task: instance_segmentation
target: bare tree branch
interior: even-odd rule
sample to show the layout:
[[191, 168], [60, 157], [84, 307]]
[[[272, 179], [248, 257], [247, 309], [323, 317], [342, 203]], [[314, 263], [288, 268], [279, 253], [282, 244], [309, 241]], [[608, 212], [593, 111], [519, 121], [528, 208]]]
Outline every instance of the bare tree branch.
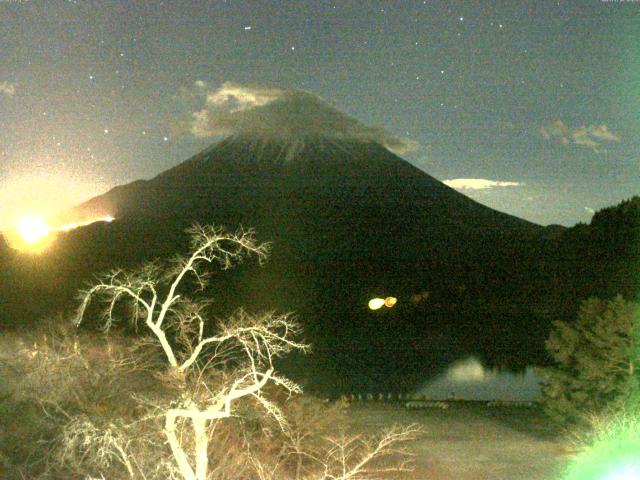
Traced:
[[[130, 319], [135, 325], [141, 317], [160, 344], [170, 366], [179, 378], [185, 378], [207, 347], [211, 346], [215, 355], [229, 350], [243, 352], [248, 367], [238, 369], [230, 386], [222, 386], [215, 395], [206, 386], [187, 392], [179, 405], [167, 409], [165, 413], [165, 433], [175, 460], [184, 479], [205, 480], [207, 473], [207, 422], [230, 417], [234, 403], [244, 397], [254, 397], [282, 427], [286, 428], [286, 420], [278, 408], [261, 394], [269, 380], [292, 392], [300, 392], [300, 387], [288, 380], [274, 375], [273, 360], [293, 350], [307, 351], [308, 346], [294, 339], [301, 331], [300, 326], [288, 315], [265, 314], [253, 315], [241, 310], [220, 325], [219, 335], [205, 336], [208, 302], [193, 300], [178, 292], [186, 276], [191, 275], [202, 289], [206, 283], [206, 272], [202, 267], [217, 261], [226, 270], [249, 255], [255, 255], [262, 264], [267, 255], [269, 245], [256, 243], [253, 230], [241, 229], [232, 234], [219, 227], [196, 225], [190, 229], [192, 250], [190, 256], [178, 258], [168, 270], [164, 270], [156, 263], [151, 263], [131, 272], [115, 270], [98, 278], [98, 283], [81, 293], [81, 303], [76, 316], [76, 322], [79, 326], [93, 297], [107, 303], [102, 315], [103, 327], [107, 331], [114, 324], [116, 307], [125, 301], [134, 309]], [[196, 450], [193, 469], [176, 432], [177, 419], [189, 419], [192, 424]], [[167, 325], [176, 331], [174, 345], [167, 338]], [[164, 286], [167, 292], [161, 299], [159, 293]]]
[[409, 454], [405, 449], [401, 448], [401, 444], [414, 440], [422, 431], [416, 424], [404, 427], [394, 427], [384, 432], [376, 439], [364, 438], [360, 436], [343, 437], [338, 439], [329, 438], [328, 440], [332, 446], [328, 452], [323, 462], [324, 472], [319, 480], [341, 480], [370, 479], [381, 478], [386, 474], [394, 472], [409, 472], [413, 470], [405, 460], [398, 464], [376, 466], [376, 462], [398, 455], [405, 457]]
[[[209, 315], [210, 301], [190, 298], [185, 291], [185, 279], [191, 278], [201, 290], [207, 283], [207, 269], [214, 261], [226, 270], [251, 255], [264, 262], [269, 245], [256, 242], [253, 230], [240, 230], [231, 234], [219, 227], [194, 225], [191, 229], [191, 254], [186, 257], [179, 257], [164, 267], [157, 262], [148, 263], [133, 271], [115, 270], [99, 277], [96, 284], [81, 293], [81, 302], [76, 315], [77, 326], [81, 324], [93, 300], [105, 304], [100, 318], [104, 330], [110, 330], [123, 306], [133, 325], [144, 324], [153, 335], [154, 343], [159, 344], [170, 367], [161, 377], [180, 397], [168, 404], [154, 406], [155, 414], [135, 421], [147, 421], [152, 418], [164, 417], [164, 434], [175, 463], [170, 470], [171, 475], [186, 480], [206, 480], [209, 473], [208, 447], [212, 431], [218, 421], [237, 415], [238, 405], [245, 400], [254, 400], [294, 444], [285, 450], [313, 463], [317, 480], [349, 480], [376, 478], [389, 472], [408, 471], [406, 463], [389, 465], [380, 462], [404, 452], [399, 445], [414, 438], [419, 431], [415, 426], [392, 429], [373, 440], [357, 436], [326, 439], [328, 449], [324, 456], [316, 451], [306, 452], [302, 446], [302, 438], [291, 434], [290, 425], [278, 404], [269, 398], [265, 391], [267, 384], [276, 385], [289, 394], [301, 393], [300, 385], [274, 372], [274, 360], [292, 351], [308, 352], [309, 346], [298, 339], [302, 333], [301, 325], [290, 315], [272, 313], [252, 314], [240, 309], [228, 318], [211, 325]], [[102, 431], [90, 423], [80, 421], [70, 425], [68, 444], [73, 447], [92, 438], [96, 442], [92, 456], [105, 464], [111, 461], [118, 461], [132, 478], [135, 470], [142, 471], [129, 452], [129, 445], [121, 430], [112, 425]], [[250, 454], [249, 459], [261, 479], [276, 479], [283, 457], [269, 467]], [[302, 470], [300, 460], [296, 469], [296, 478], [300, 478]]]

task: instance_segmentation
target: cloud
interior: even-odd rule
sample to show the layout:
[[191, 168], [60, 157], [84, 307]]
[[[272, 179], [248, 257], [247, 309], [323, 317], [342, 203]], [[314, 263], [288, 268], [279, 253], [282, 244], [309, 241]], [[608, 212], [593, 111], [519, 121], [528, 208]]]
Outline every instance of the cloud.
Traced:
[[600, 153], [600, 148], [603, 142], [619, 142], [620, 138], [610, 131], [607, 125], [593, 125], [574, 128], [568, 126], [559, 119], [553, 122], [549, 125], [540, 127], [539, 132], [545, 139], [559, 142], [566, 145], [573, 144], [590, 148], [596, 153]]
[[233, 113], [244, 111], [256, 107], [260, 107], [273, 102], [286, 96], [286, 92], [276, 88], [252, 88], [226, 82], [218, 90], [210, 92], [207, 97], [207, 104], [211, 106], [217, 106], [223, 108], [227, 108]]
[[620, 138], [611, 132], [605, 124], [598, 126], [593, 126], [589, 127], [588, 133], [593, 137], [602, 140], [619, 142]]
[[419, 146], [416, 142], [405, 138], [398, 137], [381, 128], [368, 126], [338, 110], [317, 96], [303, 91], [282, 89], [270, 87], [250, 87], [226, 82], [218, 90], [208, 91], [204, 108], [193, 113], [191, 128], [191, 133], [198, 137], [209, 137], [239, 133], [246, 133], [282, 139], [294, 139], [310, 135], [340, 139], [379, 143], [397, 153], [403, 153], [414, 150]]
[[463, 190], [484, 190], [496, 187], [512, 187], [525, 185], [523, 184], [525, 183], [509, 181], [497, 181], [485, 179], [473, 178], [460, 178], [456, 179], [445, 180], [442, 182], [454, 189]]
[[4, 81], [5, 82], [0, 82], [0, 94], [3, 94], [7, 96], [12, 97], [14, 96], [16, 91], [15, 84], [14, 84]]

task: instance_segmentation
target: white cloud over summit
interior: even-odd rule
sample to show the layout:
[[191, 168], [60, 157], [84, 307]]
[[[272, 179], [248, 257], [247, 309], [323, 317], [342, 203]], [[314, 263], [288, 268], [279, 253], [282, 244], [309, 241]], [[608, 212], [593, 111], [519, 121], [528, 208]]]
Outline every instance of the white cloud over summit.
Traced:
[[525, 185], [523, 183], [510, 181], [499, 181], [477, 178], [460, 178], [445, 180], [442, 182], [450, 187], [459, 190], [484, 190], [499, 187], [512, 187]]
[[354, 118], [338, 110], [317, 96], [303, 91], [282, 89], [269, 87], [250, 87], [227, 82], [216, 90], [208, 91], [204, 108], [193, 113], [191, 133], [199, 137], [208, 137], [238, 133], [246, 133], [283, 139], [293, 139], [309, 135], [316, 135], [339, 139], [378, 142], [398, 154], [417, 149], [417, 143], [411, 140], [398, 137], [381, 128], [368, 126]]

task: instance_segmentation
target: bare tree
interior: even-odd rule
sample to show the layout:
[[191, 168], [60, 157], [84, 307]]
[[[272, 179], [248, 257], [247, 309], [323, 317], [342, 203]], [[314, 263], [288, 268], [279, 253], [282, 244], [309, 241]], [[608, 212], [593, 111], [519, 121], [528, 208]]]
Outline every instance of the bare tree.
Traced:
[[[316, 480], [372, 480], [386, 478], [390, 476], [414, 471], [408, 460], [411, 455], [403, 445], [410, 441], [415, 440], [422, 432], [421, 428], [414, 424], [407, 426], [395, 426], [388, 429], [375, 436], [351, 435], [344, 433], [340, 435], [331, 435], [322, 439], [317, 453], [301, 450], [295, 453], [306, 458], [311, 464], [312, 473], [304, 475], [300, 468], [296, 469], [295, 479]], [[251, 456], [252, 462], [259, 480], [279, 480], [284, 478], [279, 463], [271, 464], [266, 464]]]
[[[164, 419], [164, 433], [179, 475], [184, 480], [207, 480], [209, 465], [208, 450], [212, 429], [219, 420], [231, 417], [240, 399], [254, 399], [290, 439], [287, 420], [276, 403], [267, 397], [265, 388], [269, 383], [279, 386], [289, 393], [301, 393], [298, 384], [275, 373], [273, 360], [292, 351], [307, 351], [308, 345], [296, 339], [301, 335], [300, 325], [289, 314], [279, 315], [272, 312], [256, 315], [241, 310], [213, 326], [208, 316], [209, 301], [189, 297], [183, 290], [190, 288], [203, 289], [207, 283], [207, 266], [216, 262], [226, 270], [252, 254], [262, 263], [268, 252], [268, 245], [257, 243], [252, 230], [241, 230], [231, 234], [219, 227], [196, 225], [189, 231], [192, 237], [191, 254], [177, 259], [166, 267], [157, 262], [148, 263], [133, 271], [115, 270], [99, 277], [97, 283], [80, 293], [81, 304], [77, 312], [76, 325], [82, 324], [92, 300], [105, 304], [100, 316], [102, 328], [109, 330], [117, 319], [117, 314], [124, 304], [126, 314], [136, 326], [144, 325], [159, 344], [168, 365], [165, 377], [178, 386], [180, 397], [168, 405], [156, 405], [156, 410]], [[331, 443], [325, 456], [320, 457], [299, 451], [297, 455], [305, 455], [320, 468], [317, 478], [346, 480], [364, 477], [368, 472], [365, 467], [375, 460], [394, 453], [393, 445], [413, 437], [415, 428], [388, 431], [376, 442], [371, 443], [359, 437]], [[110, 431], [106, 435], [84, 426], [70, 436], [73, 445], [87, 443], [87, 438], [101, 438], [98, 451], [103, 462], [112, 458], [125, 466], [130, 477], [134, 478], [135, 459], [130, 459], [125, 438]], [[264, 479], [278, 470], [278, 465], [269, 469], [252, 456], [257, 476]], [[232, 368], [211, 369], [214, 364], [224, 364], [233, 360]], [[184, 426], [190, 422], [192, 432], [189, 436], [184, 436]], [[212, 383], [212, 369], [219, 374]], [[393, 471], [405, 470], [402, 464]], [[299, 466], [295, 478], [301, 476]]]
[[[114, 322], [116, 307], [122, 302], [128, 303], [133, 310], [131, 320], [136, 323], [142, 320], [160, 344], [173, 375], [184, 381], [190, 371], [200, 372], [194, 367], [206, 349], [213, 349], [213, 356], [228, 349], [243, 352], [245, 361], [235, 369], [233, 379], [213, 392], [201, 381], [198, 389], [185, 390], [180, 401], [165, 411], [165, 433], [175, 460], [184, 480], [206, 480], [208, 465], [207, 450], [208, 444], [207, 423], [232, 416], [233, 404], [240, 398], [251, 396], [264, 406], [267, 412], [275, 418], [282, 428], [286, 428], [286, 421], [277, 406], [264, 396], [263, 389], [268, 382], [275, 383], [292, 392], [300, 392], [299, 386], [287, 379], [276, 375], [273, 364], [275, 358], [293, 350], [307, 351], [308, 346], [295, 340], [301, 329], [292, 316], [272, 314], [252, 315], [241, 310], [219, 326], [217, 334], [206, 336], [208, 302], [189, 298], [179, 288], [190, 275], [202, 289], [206, 285], [207, 273], [203, 267], [216, 261], [226, 270], [252, 253], [262, 262], [266, 257], [269, 245], [256, 243], [253, 230], [242, 230], [231, 234], [218, 227], [196, 226], [190, 230], [192, 237], [192, 252], [190, 256], [177, 259], [171, 267], [164, 269], [157, 263], [150, 263], [132, 272], [117, 270], [99, 278], [99, 282], [81, 293], [82, 302], [75, 319], [78, 325], [82, 322], [89, 304], [96, 296], [107, 305], [102, 313], [103, 327], [108, 330]], [[192, 422], [195, 453], [191, 462], [176, 433], [176, 426], [179, 419], [187, 419]], [[169, 328], [177, 332], [173, 340], [166, 335]]]

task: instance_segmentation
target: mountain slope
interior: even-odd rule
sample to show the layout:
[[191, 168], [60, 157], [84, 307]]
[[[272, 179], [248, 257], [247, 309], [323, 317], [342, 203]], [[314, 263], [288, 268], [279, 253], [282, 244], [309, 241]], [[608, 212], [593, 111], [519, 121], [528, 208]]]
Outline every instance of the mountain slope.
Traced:
[[[540, 358], [546, 326], [537, 315], [536, 293], [545, 281], [534, 274], [544, 228], [477, 204], [375, 143], [309, 136], [293, 143], [236, 134], [148, 181], [138, 181], [114, 189], [65, 213], [75, 221], [112, 214], [117, 219], [111, 224], [95, 224], [61, 237], [45, 258], [32, 266], [32, 278], [41, 277], [51, 298], [70, 308], [72, 294], [82, 281], [98, 271], [184, 251], [187, 244], [182, 231], [193, 222], [255, 227], [261, 240], [274, 242], [269, 264], [261, 270], [248, 265], [215, 280], [209, 292], [216, 301], [215, 308], [220, 315], [238, 306], [297, 311], [315, 347], [314, 367], [335, 389], [344, 390], [357, 385], [384, 385], [408, 388], [408, 381], [419, 380], [451, 359], [470, 352], [501, 364], [522, 365]], [[396, 295], [400, 301], [394, 309], [371, 313], [365, 306], [372, 296]], [[49, 310], [56, 305], [44, 302]]]
[[149, 181], [139, 181], [115, 188], [106, 194], [92, 199], [69, 212], [74, 218], [110, 214], [120, 218], [140, 214], [165, 217], [170, 209], [181, 209], [186, 214], [194, 208], [200, 210], [208, 208], [206, 199], [212, 199], [222, 206], [238, 203], [237, 196], [254, 204], [260, 203], [264, 197], [276, 201], [289, 195], [327, 197], [352, 195], [354, 200], [378, 205], [382, 209], [392, 206], [414, 208], [414, 216], [432, 215], [431, 226], [455, 223], [480, 226], [490, 221], [494, 226], [507, 228], [533, 226], [526, 221], [489, 209], [450, 188], [399, 158], [378, 144], [335, 140], [316, 137], [292, 145], [275, 141], [259, 140], [237, 134], [217, 144]]

